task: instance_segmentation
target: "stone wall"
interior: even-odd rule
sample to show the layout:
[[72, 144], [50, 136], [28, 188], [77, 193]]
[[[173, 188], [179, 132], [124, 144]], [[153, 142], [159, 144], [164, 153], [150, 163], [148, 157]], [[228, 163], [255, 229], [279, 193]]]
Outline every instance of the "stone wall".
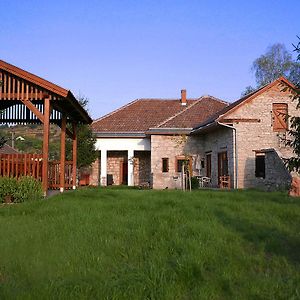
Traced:
[[266, 159], [266, 178], [264, 179], [255, 177], [255, 150], [267, 149], [274, 148], [279, 156], [287, 158], [292, 155], [292, 149], [286, 146], [284, 140], [286, 134], [273, 131], [272, 122], [272, 103], [288, 103], [288, 114], [292, 116], [299, 116], [299, 110], [296, 109], [297, 102], [291, 100], [291, 96], [288, 91], [282, 92], [283, 86], [279, 84], [259, 95], [252, 100], [238, 108], [225, 118], [246, 118], [253, 119], [257, 118], [261, 122], [245, 123], [247, 122], [234, 123], [234, 126], [237, 130], [238, 164], [238, 188], [245, 188], [256, 187], [266, 185], [271, 188], [272, 184], [274, 188], [280, 186], [279, 181], [283, 184], [286, 182], [286, 170], [280, 167], [275, 173], [274, 170], [278, 165], [267, 164], [267, 156]]
[[[184, 156], [195, 155], [201, 153], [202, 147], [201, 143], [198, 137], [169, 136], [167, 135], [151, 135], [151, 165], [152, 185], [154, 189], [163, 189], [168, 188], [175, 189], [173, 188], [181, 189], [181, 173], [176, 171], [176, 156]], [[169, 171], [165, 173], [162, 172], [162, 158], [169, 158]]]
[[[235, 165], [234, 151], [233, 144], [233, 130], [229, 128], [221, 127], [220, 128], [207, 134], [204, 136], [202, 136], [202, 141], [203, 147], [202, 156], [206, 157], [207, 154], [211, 154], [211, 183], [212, 187], [218, 187], [219, 183], [218, 176], [219, 178], [218, 169], [218, 153], [223, 152], [227, 152], [228, 164], [228, 170], [230, 178], [230, 183], [231, 187], [234, 187]], [[207, 167], [205, 162], [205, 175]]]
[[134, 151], [134, 158], [135, 156], [134, 165], [134, 185], [137, 186], [145, 184], [145, 183], [150, 184], [151, 174], [151, 156], [150, 151]]
[[96, 162], [92, 163], [91, 169], [90, 180], [90, 185], [94, 186], [98, 186], [100, 183], [100, 153], [98, 153], [98, 158], [94, 161]]
[[127, 151], [108, 151], [107, 156], [107, 175], [112, 175], [113, 179], [113, 185], [120, 185], [122, 184], [122, 180], [120, 172], [121, 167], [121, 163], [122, 163], [125, 161], [127, 161]]

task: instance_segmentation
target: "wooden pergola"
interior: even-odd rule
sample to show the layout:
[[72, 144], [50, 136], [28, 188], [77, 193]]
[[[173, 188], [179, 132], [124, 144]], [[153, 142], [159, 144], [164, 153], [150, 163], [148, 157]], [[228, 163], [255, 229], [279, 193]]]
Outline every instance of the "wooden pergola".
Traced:
[[[59, 185], [62, 192], [65, 188], [65, 172], [66, 160], [65, 149], [66, 133], [72, 140], [72, 181], [73, 189], [76, 189], [76, 172], [77, 150], [77, 136], [76, 129], [78, 123], [89, 124], [93, 121], [88, 114], [82, 107], [71, 92], [48, 81], [26, 71], [0, 60], [0, 112], [0, 123], [5, 124], [43, 124], [43, 143], [42, 166], [42, 172], [41, 176], [44, 193], [47, 194], [49, 186], [49, 144], [50, 124], [57, 124], [61, 129], [61, 146], [59, 180]], [[66, 124], [72, 124], [72, 130], [68, 129]]]

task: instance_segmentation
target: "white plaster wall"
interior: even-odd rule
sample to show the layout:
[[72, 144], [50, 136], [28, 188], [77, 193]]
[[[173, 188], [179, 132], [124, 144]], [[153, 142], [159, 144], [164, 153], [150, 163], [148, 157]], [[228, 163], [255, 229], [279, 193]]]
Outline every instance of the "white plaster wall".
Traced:
[[100, 150], [117, 151], [126, 151], [130, 150], [149, 151], [151, 150], [150, 139], [148, 138], [97, 138], [95, 146], [97, 150], [102, 151]]

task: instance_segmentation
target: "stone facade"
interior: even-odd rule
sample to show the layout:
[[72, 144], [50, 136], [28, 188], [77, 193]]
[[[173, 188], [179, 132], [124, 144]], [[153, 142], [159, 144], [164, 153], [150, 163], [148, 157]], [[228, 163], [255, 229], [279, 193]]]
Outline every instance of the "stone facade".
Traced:
[[226, 152], [228, 160], [228, 174], [230, 177], [230, 186], [234, 188], [235, 166], [235, 160], [233, 140], [233, 129], [222, 127], [217, 130], [209, 133], [201, 137], [203, 148], [203, 152], [202, 150], [201, 155], [205, 160], [205, 166], [204, 175], [206, 175], [207, 167], [206, 161], [206, 157], [209, 153], [211, 156], [211, 187], [219, 187], [218, 160], [218, 154], [222, 152]]
[[107, 171], [108, 177], [111, 176], [112, 182], [110, 182], [110, 184], [115, 185], [120, 185], [124, 182], [122, 182], [123, 178], [121, 178], [122, 174], [121, 173], [121, 164], [128, 161], [127, 160], [127, 152], [125, 151], [108, 151], [107, 156]]
[[97, 155], [99, 155], [98, 157], [92, 165], [91, 168], [90, 181], [90, 185], [93, 186], [97, 186], [99, 185], [100, 175], [100, 154]]
[[151, 156], [150, 151], [135, 151], [134, 154], [135, 159], [134, 160], [134, 185], [137, 186], [150, 184], [151, 178]]
[[[181, 189], [181, 173], [177, 171], [176, 163], [178, 157], [185, 157], [194, 156], [201, 153], [202, 147], [201, 143], [198, 137], [187, 137], [179, 135], [180, 136], [160, 135], [151, 135], [151, 165], [152, 185], [154, 189], [163, 189], [167, 188], [176, 189]], [[169, 172], [162, 172], [162, 158], [168, 158], [169, 164]]]
[[[284, 140], [287, 135], [283, 132], [277, 132], [273, 130], [273, 126], [272, 103], [286, 103], [288, 106], [288, 114], [292, 116], [299, 116], [299, 111], [296, 107], [297, 103], [291, 99], [291, 94], [287, 91], [282, 91], [284, 87], [280, 84], [278, 84], [236, 109], [226, 116], [226, 118], [240, 118], [259, 119], [259, 122], [236, 122], [232, 125], [236, 128], [237, 133], [238, 165], [238, 188], [263, 187], [267, 187], [268, 189], [284, 187], [290, 180], [287, 171], [282, 165], [281, 157], [291, 157], [293, 150], [286, 146]], [[266, 178], [255, 178], [255, 161], [256, 151], [263, 149], [274, 149], [277, 154], [273, 153], [266, 154]]]

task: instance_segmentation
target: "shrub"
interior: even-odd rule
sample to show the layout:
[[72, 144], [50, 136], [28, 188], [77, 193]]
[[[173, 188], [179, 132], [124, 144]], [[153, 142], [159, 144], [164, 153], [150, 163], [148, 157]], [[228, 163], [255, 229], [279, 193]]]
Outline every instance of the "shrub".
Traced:
[[191, 188], [194, 189], [198, 189], [199, 187], [199, 179], [198, 181], [197, 177], [191, 177]]
[[4, 202], [6, 196], [12, 196], [13, 202], [22, 202], [41, 199], [43, 196], [42, 187], [42, 183], [32, 177], [25, 176], [18, 179], [11, 177], [0, 177], [0, 202]]
[[17, 182], [16, 178], [10, 177], [6, 177], [0, 177], [0, 202], [4, 202], [5, 197], [7, 196], [11, 196], [14, 198], [15, 193], [17, 188]]
[[14, 202], [23, 202], [27, 201], [38, 200], [42, 198], [43, 196], [42, 186], [41, 182], [37, 180], [32, 177], [26, 176], [22, 176], [24, 177], [20, 177], [17, 183], [17, 188], [14, 195]]

